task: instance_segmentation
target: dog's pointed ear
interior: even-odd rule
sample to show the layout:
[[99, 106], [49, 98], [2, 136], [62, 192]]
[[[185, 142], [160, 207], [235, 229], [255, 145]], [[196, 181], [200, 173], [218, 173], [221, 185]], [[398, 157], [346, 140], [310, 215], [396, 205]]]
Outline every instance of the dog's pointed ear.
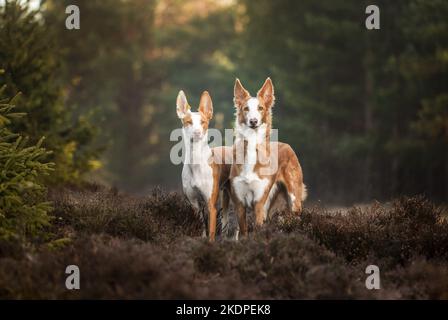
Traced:
[[200, 112], [206, 116], [208, 120], [211, 120], [213, 116], [213, 107], [212, 100], [208, 92], [206, 91], [204, 91], [201, 96], [200, 102], [199, 105], [199, 112]]
[[177, 114], [180, 119], [183, 119], [187, 114], [190, 110], [190, 107], [187, 101], [187, 99], [183, 91], [181, 91], [183, 90], [179, 91], [176, 102], [176, 108]]
[[264, 83], [261, 89], [258, 91], [257, 96], [258, 100], [262, 102], [265, 106], [269, 108], [273, 106], [275, 99], [274, 91], [274, 87], [271, 79], [268, 77]]
[[245, 103], [250, 97], [250, 93], [243, 87], [239, 79], [237, 78], [235, 82], [234, 89], [234, 102], [235, 106], [240, 107], [242, 107]]

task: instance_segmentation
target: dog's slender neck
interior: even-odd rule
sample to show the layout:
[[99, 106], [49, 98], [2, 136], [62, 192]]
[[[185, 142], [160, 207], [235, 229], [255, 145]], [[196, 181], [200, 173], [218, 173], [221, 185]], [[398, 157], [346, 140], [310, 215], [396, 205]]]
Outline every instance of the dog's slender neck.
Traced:
[[211, 149], [208, 143], [208, 132], [206, 132], [201, 139], [195, 140], [187, 136], [184, 132], [184, 136], [186, 155], [184, 165], [189, 166], [202, 165], [209, 162], [207, 161], [212, 154]]

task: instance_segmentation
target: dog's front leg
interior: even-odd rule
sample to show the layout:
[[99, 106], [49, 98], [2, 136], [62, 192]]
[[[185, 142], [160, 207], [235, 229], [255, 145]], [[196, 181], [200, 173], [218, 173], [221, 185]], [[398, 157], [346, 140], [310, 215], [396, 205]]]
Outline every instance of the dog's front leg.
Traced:
[[210, 242], [214, 242], [215, 240], [216, 232], [217, 216], [217, 212], [216, 208], [215, 203], [213, 203], [209, 202], [208, 208], [209, 214], [209, 238]]
[[254, 208], [255, 218], [255, 226], [257, 229], [261, 227], [264, 223], [266, 215], [265, 210], [265, 201], [259, 201], [255, 204]]
[[248, 230], [247, 226], [246, 213], [246, 208], [241, 202], [237, 201], [234, 204], [235, 210], [237, 214], [238, 218], [239, 227], [239, 231], [243, 236], [247, 236]]
[[212, 193], [209, 200], [207, 204], [209, 216], [209, 226], [208, 224], [209, 238], [210, 242], [214, 242], [215, 240], [216, 233], [217, 219], [217, 204], [219, 196], [219, 179], [217, 178], [218, 174], [214, 174]]

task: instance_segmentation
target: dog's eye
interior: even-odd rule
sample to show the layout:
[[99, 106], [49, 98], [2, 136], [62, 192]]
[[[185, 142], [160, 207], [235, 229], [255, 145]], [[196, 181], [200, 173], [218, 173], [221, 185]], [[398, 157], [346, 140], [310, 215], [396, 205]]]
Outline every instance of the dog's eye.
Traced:
[[249, 111], [249, 107], [247, 105], [246, 108], [245, 106], [243, 110], [247, 112]]
[[204, 125], [206, 122], [203, 120], [201, 120], [201, 125]]
[[192, 125], [192, 121], [185, 121], [185, 125], [187, 126]]
[[258, 110], [261, 111], [263, 111], [264, 108], [262, 106], [258, 106]]

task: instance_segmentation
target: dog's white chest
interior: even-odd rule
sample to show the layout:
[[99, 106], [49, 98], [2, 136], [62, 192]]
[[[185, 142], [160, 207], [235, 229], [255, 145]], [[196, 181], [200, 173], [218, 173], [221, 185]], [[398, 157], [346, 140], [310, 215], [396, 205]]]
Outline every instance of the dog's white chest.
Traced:
[[244, 203], [246, 207], [253, 207], [254, 202], [259, 201], [265, 192], [269, 182], [267, 178], [261, 179], [254, 173], [246, 175], [241, 175], [234, 178], [232, 185], [239, 200]]
[[213, 185], [213, 172], [212, 168], [207, 163], [202, 164], [184, 165], [182, 176], [183, 185], [184, 191], [190, 200], [201, 200], [208, 201], [211, 197]]
[[247, 207], [253, 207], [254, 202], [259, 201], [265, 192], [269, 182], [268, 178], [260, 178], [254, 170], [255, 165], [257, 160], [257, 152], [256, 148], [257, 144], [257, 139], [248, 139], [247, 146], [243, 168], [239, 176], [235, 177], [232, 182], [232, 187], [233, 187], [238, 198]]

